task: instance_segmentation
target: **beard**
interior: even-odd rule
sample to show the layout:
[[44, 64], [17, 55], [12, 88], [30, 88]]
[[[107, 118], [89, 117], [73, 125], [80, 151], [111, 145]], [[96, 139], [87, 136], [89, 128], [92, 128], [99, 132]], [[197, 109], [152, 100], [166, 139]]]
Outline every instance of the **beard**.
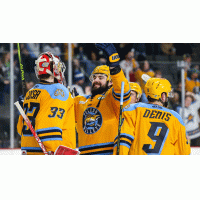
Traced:
[[[92, 89], [91, 94], [92, 92], [92, 97], [96, 96], [98, 94], [102, 94], [107, 91], [110, 87], [108, 85], [108, 81], [105, 86], [104, 84], [103, 86], [100, 84], [98, 84], [92, 85]], [[96, 88], [94, 86], [96, 85], [100, 85], [100, 87]]]

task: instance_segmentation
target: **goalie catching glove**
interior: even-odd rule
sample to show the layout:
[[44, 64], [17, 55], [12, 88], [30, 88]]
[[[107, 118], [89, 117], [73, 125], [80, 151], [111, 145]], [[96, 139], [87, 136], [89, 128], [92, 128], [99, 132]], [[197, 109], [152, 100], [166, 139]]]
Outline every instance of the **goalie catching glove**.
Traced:
[[106, 52], [109, 58], [109, 62], [110, 62], [109, 66], [111, 67], [115, 67], [119, 66], [119, 62], [120, 58], [119, 55], [116, 50], [115, 46], [111, 43], [96, 43], [96, 47], [100, 50], [102, 50]]
[[61, 145], [56, 149], [56, 150], [54, 154], [55, 155], [78, 155], [81, 153], [78, 151], [65, 146]]

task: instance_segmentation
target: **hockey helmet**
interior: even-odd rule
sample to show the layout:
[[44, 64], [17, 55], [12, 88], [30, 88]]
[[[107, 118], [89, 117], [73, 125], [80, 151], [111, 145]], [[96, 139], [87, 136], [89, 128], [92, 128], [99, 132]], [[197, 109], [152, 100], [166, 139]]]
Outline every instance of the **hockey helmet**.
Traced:
[[137, 98], [141, 98], [142, 92], [142, 90], [139, 84], [134, 82], [129, 82], [131, 90], [136, 92], [137, 94]]
[[162, 98], [161, 97], [162, 93], [166, 93], [167, 97], [173, 97], [172, 92], [171, 84], [170, 83], [167, 79], [163, 78], [152, 78], [148, 79], [145, 85], [144, 89], [146, 96], [146, 97], [150, 97], [150, 98], [158, 100]]
[[64, 72], [66, 67], [65, 66], [63, 62], [61, 62], [60, 58], [56, 56], [55, 56], [50, 52], [45, 52], [41, 54], [40, 54], [38, 58], [35, 62], [36, 66], [35, 67], [35, 72], [38, 79], [38, 75], [48, 74], [53, 76], [57, 79], [59, 83], [63, 84]]
[[90, 81], [92, 82], [93, 80], [93, 76], [96, 74], [103, 74], [107, 76], [107, 81], [111, 81], [110, 70], [109, 71], [109, 66], [105, 65], [100, 65], [102, 66], [97, 66], [93, 71], [90, 77]]

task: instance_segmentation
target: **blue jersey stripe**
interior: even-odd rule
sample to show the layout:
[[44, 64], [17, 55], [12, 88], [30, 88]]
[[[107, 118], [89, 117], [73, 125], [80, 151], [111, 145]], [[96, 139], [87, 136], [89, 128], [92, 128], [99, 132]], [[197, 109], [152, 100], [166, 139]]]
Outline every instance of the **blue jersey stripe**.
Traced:
[[123, 112], [128, 111], [132, 111], [140, 107], [145, 108], [162, 110], [162, 111], [171, 113], [175, 118], [177, 118], [182, 125], [185, 126], [185, 125], [181, 117], [178, 113], [173, 110], [171, 110], [167, 108], [153, 104], [143, 103], [137, 103], [133, 104], [129, 104], [131, 105], [127, 108], [125, 108], [124, 107]]
[[[121, 133], [120, 136], [120, 138], [124, 138], [123, 137], [128, 139], [132, 142], [134, 139], [134, 137], [130, 135], [125, 133]], [[115, 141], [118, 137], [117, 135], [114, 140]]]
[[21, 150], [24, 150], [28, 152], [43, 152], [41, 148], [39, 147], [21, 147]]
[[112, 155], [113, 154], [113, 150], [102, 150], [104, 151], [99, 151], [87, 153], [81, 153], [81, 155]]
[[103, 143], [90, 145], [84, 146], [79, 147], [79, 150], [82, 151], [91, 150], [101, 148], [113, 147], [114, 143], [115, 142], [112, 142], [108, 143]]
[[[131, 145], [132, 144], [125, 142], [127, 141], [120, 141], [120, 146], [125, 146], [130, 149]], [[117, 142], [114, 146], [114, 148], [117, 147]]]
[[[123, 98], [123, 100], [124, 102], [130, 99], [130, 96], [126, 97], [128, 98]], [[115, 98], [114, 99], [120, 102], [120, 98], [116, 98], [113, 94], [111, 95]]]
[[[113, 87], [112, 92], [118, 97], [122, 96], [121, 95], [121, 93], [117, 93], [113, 90], [115, 89]], [[131, 90], [127, 91], [129, 92], [124, 93], [124, 96], [126, 96], [130, 94]]]
[[60, 132], [62, 135], [62, 129], [61, 129], [58, 127], [51, 127], [49, 128], [37, 129], [36, 132], [38, 134], [47, 133], [56, 132]]
[[47, 138], [45, 139], [41, 139], [42, 142], [55, 140], [59, 140], [62, 141], [62, 138]]

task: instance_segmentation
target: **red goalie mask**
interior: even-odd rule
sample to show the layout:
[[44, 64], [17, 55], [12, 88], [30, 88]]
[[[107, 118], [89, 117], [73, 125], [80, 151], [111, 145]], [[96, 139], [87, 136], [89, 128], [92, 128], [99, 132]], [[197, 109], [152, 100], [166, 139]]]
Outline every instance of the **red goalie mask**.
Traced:
[[40, 54], [38, 58], [35, 62], [36, 66], [35, 67], [35, 71], [37, 78], [38, 76], [39, 75], [48, 74], [52, 76], [57, 79], [59, 83], [63, 84], [64, 78], [64, 74], [65, 68], [66, 68], [64, 64], [60, 59], [58, 56], [54, 56], [51, 52], [47, 52]]

